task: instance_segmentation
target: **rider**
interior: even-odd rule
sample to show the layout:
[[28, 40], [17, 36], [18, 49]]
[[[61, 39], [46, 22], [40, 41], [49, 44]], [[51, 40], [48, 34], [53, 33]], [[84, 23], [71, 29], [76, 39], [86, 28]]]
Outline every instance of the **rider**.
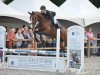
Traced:
[[57, 13], [47, 10], [46, 11], [46, 7], [44, 5], [40, 7], [41, 13], [46, 16], [49, 17], [50, 21], [51, 21], [51, 25], [55, 26], [53, 25], [55, 25], [54, 21], [54, 17], [56, 14]]

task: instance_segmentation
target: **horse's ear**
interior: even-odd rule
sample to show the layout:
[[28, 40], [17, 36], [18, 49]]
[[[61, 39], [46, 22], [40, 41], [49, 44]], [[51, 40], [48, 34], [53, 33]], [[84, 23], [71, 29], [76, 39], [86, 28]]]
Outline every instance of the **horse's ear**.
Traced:
[[28, 12], [30, 15], [32, 14], [28, 11]]

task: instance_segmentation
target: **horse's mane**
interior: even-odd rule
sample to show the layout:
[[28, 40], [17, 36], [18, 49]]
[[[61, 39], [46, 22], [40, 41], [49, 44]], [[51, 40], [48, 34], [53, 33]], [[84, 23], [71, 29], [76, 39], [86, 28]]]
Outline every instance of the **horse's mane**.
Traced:
[[41, 13], [37, 11], [33, 12], [36, 14], [37, 12], [37, 14], [41, 14]]
[[50, 20], [46, 18], [41, 12], [35, 11], [31, 13], [31, 17], [33, 15], [37, 15], [39, 19], [43, 20], [41, 21], [46, 21], [46, 22]]
[[35, 11], [34, 14], [36, 14], [40, 16], [41, 17], [42, 17], [44, 16], [40, 13], [42, 12]]

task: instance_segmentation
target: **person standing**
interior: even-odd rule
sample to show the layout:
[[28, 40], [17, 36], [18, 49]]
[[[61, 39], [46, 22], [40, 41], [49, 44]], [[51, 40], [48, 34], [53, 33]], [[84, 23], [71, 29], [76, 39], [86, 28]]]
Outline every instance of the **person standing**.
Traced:
[[29, 33], [28, 27], [26, 26], [25, 25], [23, 35], [24, 39], [22, 43], [22, 48], [27, 48], [28, 47], [28, 43], [29, 41], [27, 40], [31, 39], [31, 37]]
[[[89, 28], [89, 29], [86, 34], [88, 40], [90, 40], [90, 46], [93, 46], [93, 42], [96, 38], [95, 39], [92, 29], [93, 28]], [[94, 49], [90, 49], [90, 53], [92, 54], [92, 50]]]
[[22, 41], [24, 38], [21, 32], [21, 29], [18, 29], [16, 34], [15, 35], [17, 40], [16, 44], [16, 48], [21, 48], [22, 42]]
[[12, 48], [14, 48], [15, 43], [14, 45], [15, 39], [15, 34], [13, 33], [15, 33], [13, 29], [10, 29], [7, 34], [7, 47], [11, 49]]

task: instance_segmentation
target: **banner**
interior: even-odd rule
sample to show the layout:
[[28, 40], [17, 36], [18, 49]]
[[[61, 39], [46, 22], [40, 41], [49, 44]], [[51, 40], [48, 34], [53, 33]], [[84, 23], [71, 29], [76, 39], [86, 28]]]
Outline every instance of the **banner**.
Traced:
[[6, 29], [2, 26], [0, 26], [0, 49], [4, 49], [5, 48], [6, 40]]
[[80, 68], [84, 67], [84, 28], [80, 26], [72, 26], [68, 28], [68, 35], [67, 48], [67, 58], [68, 56], [67, 67], [69, 68], [78, 69], [82, 69]]
[[[14, 56], [10, 55], [12, 56], [8, 56], [8, 62], [7, 60], [8, 68], [16, 69], [20, 69], [33, 70], [47, 71], [53, 71], [53, 73], [56, 69], [56, 57], [50, 57], [36, 56]], [[59, 64], [61, 64], [59, 69], [61, 73], [62, 71], [63, 73], [65, 66], [65, 59], [64, 58], [60, 58], [60, 60]]]

